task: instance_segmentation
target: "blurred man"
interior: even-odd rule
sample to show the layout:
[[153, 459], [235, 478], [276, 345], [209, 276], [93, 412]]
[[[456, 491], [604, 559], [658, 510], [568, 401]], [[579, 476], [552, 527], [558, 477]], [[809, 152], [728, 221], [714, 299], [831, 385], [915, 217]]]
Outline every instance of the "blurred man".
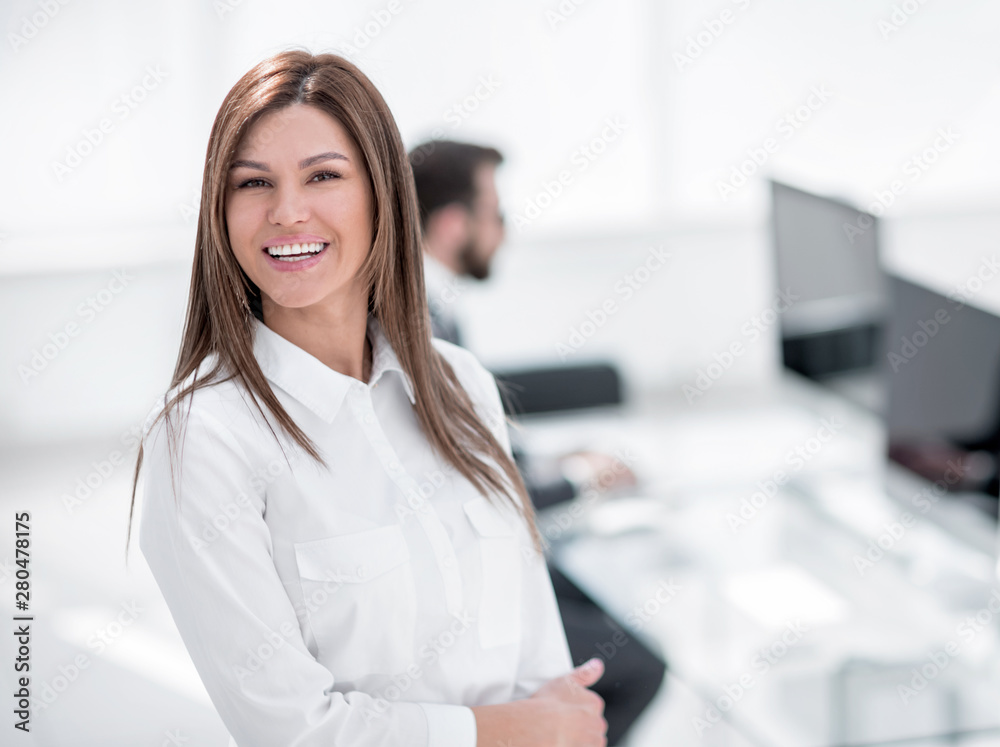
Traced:
[[[424, 143], [410, 152], [425, 239], [425, 280], [434, 335], [461, 345], [460, 321], [454, 310], [467, 278], [482, 280], [489, 276], [491, 260], [505, 238], [494, 174], [503, 157], [495, 148], [441, 140]], [[587, 595], [550, 564], [549, 568], [574, 665], [598, 655], [605, 661], [606, 675], [592, 689], [604, 698], [608, 745], [616, 745], [659, 690], [666, 668], [662, 661], [608, 617]], [[514, 443], [515, 456], [535, 506], [540, 509], [574, 498], [583, 486], [590, 485], [611, 489], [635, 484], [634, 474], [608, 455], [588, 451], [573, 453], [560, 460], [562, 475], [551, 479], [539, 480]]]

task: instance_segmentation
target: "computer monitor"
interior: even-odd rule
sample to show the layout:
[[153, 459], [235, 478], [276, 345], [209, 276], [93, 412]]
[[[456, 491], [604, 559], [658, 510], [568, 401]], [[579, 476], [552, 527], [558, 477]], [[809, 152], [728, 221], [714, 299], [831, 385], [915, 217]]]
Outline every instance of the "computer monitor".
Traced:
[[889, 438], [889, 455], [892, 460], [949, 491], [992, 496], [993, 500], [978, 503], [995, 516], [999, 484], [997, 455], [1000, 450], [1000, 316], [950, 298], [910, 280], [889, 275], [891, 310], [887, 324], [882, 366], [888, 393], [886, 421]]
[[784, 366], [820, 381], [845, 372], [872, 370], [876, 365], [886, 304], [885, 284], [879, 260], [879, 222], [877, 218], [840, 200], [818, 195], [772, 180], [772, 225], [777, 281], [781, 289], [786, 289], [799, 298], [780, 317]]

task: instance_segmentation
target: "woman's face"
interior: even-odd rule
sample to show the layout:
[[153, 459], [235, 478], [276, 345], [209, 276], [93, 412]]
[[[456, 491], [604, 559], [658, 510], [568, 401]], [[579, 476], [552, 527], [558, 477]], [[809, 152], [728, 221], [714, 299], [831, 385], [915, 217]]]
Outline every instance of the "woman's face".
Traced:
[[229, 238], [238, 263], [260, 290], [266, 316], [270, 301], [284, 308], [302, 308], [320, 304], [367, 304], [367, 289], [360, 286], [358, 271], [371, 248], [373, 207], [369, 178], [356, 145], [338, 120], [311, 106], [296, 104], [263, 116], [250, 129], [238, 147], [226, 188], [225, 210]]

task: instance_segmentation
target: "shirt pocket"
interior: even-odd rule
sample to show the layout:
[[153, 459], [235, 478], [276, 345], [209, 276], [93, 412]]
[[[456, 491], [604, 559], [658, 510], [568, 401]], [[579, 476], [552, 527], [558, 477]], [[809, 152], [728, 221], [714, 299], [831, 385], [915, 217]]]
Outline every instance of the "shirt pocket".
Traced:
[[372, 674], [392, 674], [404, 670], [414, 657], [417, 602], [408, 546], [400, 526], [392, 525], [359, 532], [295, 544], [295, 554], [305, 607], [318, 650], [318, 659], [340, 680], [353, 680]]
[[510, 521], [484, 497], [479, 496], [463, 504], [464, 512], [475, 530], [480, 551], [482, 580], [478, 619], [479, 639], [482, 648], [486, 649], [521, 641], [521, 557], [518, 537]]

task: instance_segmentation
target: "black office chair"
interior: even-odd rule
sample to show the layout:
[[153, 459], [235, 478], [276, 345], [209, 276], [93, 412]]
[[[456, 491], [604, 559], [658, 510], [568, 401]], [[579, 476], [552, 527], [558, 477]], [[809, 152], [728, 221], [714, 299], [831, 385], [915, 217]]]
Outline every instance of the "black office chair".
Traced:
[[623, 400], [621, 378], [615, 365], [605, 363], [515, 370], [495, 373], [501, 393], [506, 415], [525, 415], [621, 404]]

